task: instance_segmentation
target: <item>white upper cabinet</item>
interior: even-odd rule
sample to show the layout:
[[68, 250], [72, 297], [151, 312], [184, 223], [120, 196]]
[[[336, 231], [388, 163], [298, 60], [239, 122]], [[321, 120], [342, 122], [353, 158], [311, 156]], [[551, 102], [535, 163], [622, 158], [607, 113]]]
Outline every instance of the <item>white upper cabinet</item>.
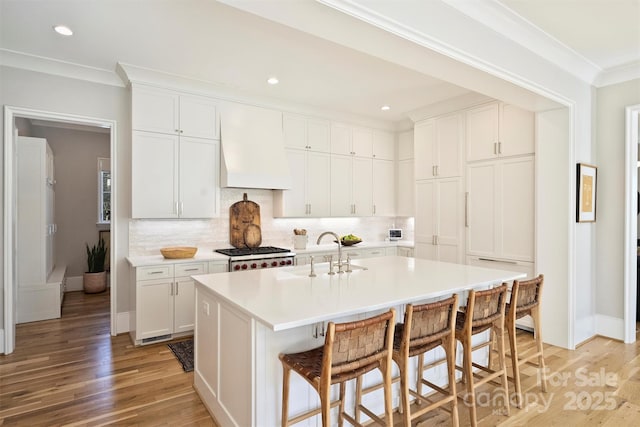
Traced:
[[180, 138], [179, 163], [179, 198], [180, 202], [179, 211], [181, 218], [207, 218], [215, 216], [219, 210], [217, 204], [218, 168], [211, 165], [218, 165], [219, 142], [196, 138], [185, 138]]
[[393, 133], [379, 130], [373, 130], [373, 158], [377, 159], [388, 160], [395, 160], [395, 138]]
[[179, 137], [175, 135], [160, 134], [156, 133], [136, 131], [133, 135], [132, 146], [132, 218], [177, 218], [179, 214], [178, 181], [179, 177], [178, 164]]
[[463, 117], [461, 113], [456, 113], [422, 121], [416, 124], [414, 130], [415, 180], [462, 176], [462, 165], [461, 156], [463, 144]]
[[350, 154], [355, 156], [362, 157], [366, 157], [371, 158], [373, 155], [373, 132], [371, 129], [359, 128], [352, 128], [352, 149]]
[[394, 195], [395, 183], [395, 173], [394, 162], [390, 160], [381, 160], [377, 158], [373, 160], [373, 215], [378, 216], [395, 216], [395, 199]]
[[330, 150], [332, 154], [350, 155], [352, 151], [351, 145], [352, 137], [352, 130], [350, 126], [337, 123], [331, 123], [330, 144]]
[[534, 129], [535, 117], [533, 113], [508, 104], [498, 103], [492, 103], [467, 110], [466, 116], [467, 161], [488, 160], [504, 156], [515, 156], [535, 153], [535, 136]]
[[137, 130], [212, 139], [219, 139], [217, 111], [217, 105], [215, 100], [209, 98], [185, 94], [169, 90], [150, 87], [142, 85], [132, 85], [132, 129]]
[[325, 217], [330, 215], [330, 199], [329, 195], [330, 181], [330, 155], [325, 153], [292, 149], [286, 149], [287, 156], [292, 177], [292, 188], [288, 190], [282, 190], [274, 192], [274, 217]]
[[331, 123], [331, 140], [330, 145], [332, 154], [350, 155], [354, 156], [371, 158], [373, 155], [373, 130], [365, 128], [353, 127], [349, 125], [338, 123]]
[[346, 216], [371, 216], [373, 213], [373, 166], [372, 159], [362, 158], [350, 156], [331, 155], [331, 199], [330, 214], [335, 217]]
[[318, 119], [309, 118], [304, 116], [293, 114], [283, 114], [283, 131], [285, 147], [290, 148], [303, 149], [322, 152], [330, 152], [330, 126], [329, 122]]
[[219, 161], [219, 138], [216, 100], [209, 98], [184, 94], [169, 90], [154, 88], [142, 85], [132, 85], [132, 218], [210, 218], [218, 215]]
[[407, 160], [402, 160], [397, 162], [396, 199], [396, 214], [399, 216], [415, 216], [415, 189], [414, 166], [414, 162], [412, 158]]

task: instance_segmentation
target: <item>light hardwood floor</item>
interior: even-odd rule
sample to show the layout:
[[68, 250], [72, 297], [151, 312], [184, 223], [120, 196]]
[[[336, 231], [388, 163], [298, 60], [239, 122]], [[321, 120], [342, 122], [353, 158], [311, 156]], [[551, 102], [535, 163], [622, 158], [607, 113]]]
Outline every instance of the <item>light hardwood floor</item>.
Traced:
[[[88, 295], [73, 291], [65, 296], [62, 319], [18, 325], [15, 353], [0, 357], [0, 426], [81, 426], [108, 425], [131, 426], [183, 425], [216, 426], [192, 387], [193, 373], [185, 373], [165, 343], [135, 348], [126, 334], [115, 337], [109, 335], [109, 294]], [[536, 369], [527, 367], [523, 370], [522, 379], [525, 402], [523, 409], [511, 408], [511, 417], [493, 413], [493, 406], [485, 401], [477, 410], [480, 426], [640, 426], [640, 344], [626, 345], [617, 341], [597, 337], [572, 351], [545, 345], [545, 357], [549, 372], [548, 393], [542, 393], [536, 383]], [[450, 425], [448, 414], [437, 411], [418, 422], [421, 427]], [[520, 331], [518, 337], [522, 349], [533, 345], [531, 334]], [[462, 401], [459, 407], [461, 425], [468, 425], [468, 412]], [[502, 405], [498, 401], [494, 407], [499, 411]], [[395, 425], [400, 425], [398, 416]]]
[[16, 327], [16, 351], [8, 356], [0, 356], [0, 426], [119, 425], [181, 425], [216, 426], [192, 387], [193, 373], [185, 373], [165, 342], [136, 348], [126, 333], [112, 338], [109, 333], [109, 293], [86, 295], [81, 292], [70, 292], [65, 295], [61, 319], [21, 324]]

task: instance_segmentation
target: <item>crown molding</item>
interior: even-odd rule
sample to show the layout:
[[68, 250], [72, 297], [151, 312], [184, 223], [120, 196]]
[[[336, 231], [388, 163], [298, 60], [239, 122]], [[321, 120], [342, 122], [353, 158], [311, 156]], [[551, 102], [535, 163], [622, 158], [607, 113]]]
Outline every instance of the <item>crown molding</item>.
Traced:
[[439, 102], [425, 106], [407, 113], [408, 117], [414, 122], [418, 122], [433, 117], [461, 110], [485, 103], [491, 102], [496, 100], [481, 94], [475, 93], [466, 94]]
[[597, 87], [602, 87], [637, 79], [640, 79], [640, 60], [634, 61], [618, 66], [609, 68], [600, 73], [593, 85]]
[[113, 86], [124, 87], [123, 83], [114, 71], [107, 70], [35, 55], [0, 48], [0, 65], [10, 67], [77, 79]]
[[500, 34], [568, 72], [586, 83], [593, 84], [597, 77], [602, 72], [601, 68], [568, 46], [544, 31], [512, 10], [502, 3], [496, 0], [441, 0], [446, 4]]

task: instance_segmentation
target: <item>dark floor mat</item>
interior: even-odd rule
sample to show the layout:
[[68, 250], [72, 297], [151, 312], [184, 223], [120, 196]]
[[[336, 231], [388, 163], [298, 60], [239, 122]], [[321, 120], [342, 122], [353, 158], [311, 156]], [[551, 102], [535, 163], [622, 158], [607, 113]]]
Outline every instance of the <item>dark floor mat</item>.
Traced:
[[194, 367], [194, 358], [193, 353], [194, 343], [192, 338], [188, 340], [173, 343], [169, 343], [168, 346], [172, 351], [181, 364], [185, 372], [189, 372], [193, 371]]

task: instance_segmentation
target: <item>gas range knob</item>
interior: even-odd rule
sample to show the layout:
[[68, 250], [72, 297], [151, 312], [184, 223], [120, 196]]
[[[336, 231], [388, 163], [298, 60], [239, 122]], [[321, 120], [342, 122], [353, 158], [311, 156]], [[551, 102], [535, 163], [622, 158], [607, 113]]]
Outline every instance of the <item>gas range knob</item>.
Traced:
[[292, 265], [292, 260], [286, 260], [286, 265]]
[[261, 265], [261, 268], [266, 268], [268, 267], [268, 263], [267, 262], [263, 262]]
[[275, 267], [279, 264], [278, 263], [277, 261], [273, 261], [272, 263], [271, 261], [271, 266], [274, 267]]
[[281, 266], [285, 265], [285, 261], [283, 260], [281, 260], [280, 263]]
[[242, 264], [242, 267], [241, 265], [242, 270], [246, 270], [248, 268], [247, 264]]
[[251, 266], [252, 270], [253, 269], [257, 268], [257, 263], [252, 263]]
[[240, 270], [241, 266], [240, 268], [240, 265], [236, 264], [234, 267], [234, 270]]

